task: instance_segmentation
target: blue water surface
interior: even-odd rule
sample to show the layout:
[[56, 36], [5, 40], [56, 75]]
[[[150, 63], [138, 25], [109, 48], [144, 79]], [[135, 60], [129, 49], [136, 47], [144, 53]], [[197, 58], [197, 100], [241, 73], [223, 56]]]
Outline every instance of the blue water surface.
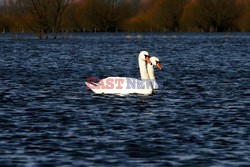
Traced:
[[[83, 33], [74, 34], [54, 40], [39, 40], [29, 34], [0, 34], [0, 166], [148, 166], [250, 166], [250, 33], [233, 33], [229, 34], [219, 33], [182, 33], [178, 34], [166, 33], [130, 33]], [[159, 57], [163, 67], [163, 71], [156, 70], [157, 80], [162, 83], [162, 89], [149, 96], [128, 95], [130, 96], [96, 95], [87, 89], [84, 83], [87, 77], [95, 77], [99, 79], [111, 76], [129, 77], [140, 78], [138, 67], [137, 56], [141, 50], [147, 50], [152, 55]]]

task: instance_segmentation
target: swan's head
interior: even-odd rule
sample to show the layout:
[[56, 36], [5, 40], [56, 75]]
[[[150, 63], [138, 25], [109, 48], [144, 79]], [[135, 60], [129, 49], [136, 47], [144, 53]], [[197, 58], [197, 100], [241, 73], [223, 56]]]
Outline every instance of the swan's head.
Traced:
[[152, 63], [152, 65], [156, 66], [157, 68], [161, 70], [162, 69], [161, 64], [159, 58], [155, 57], [151, 57], [150, 59]]
[[152, 62], [151, 62], [149, 53], [146, 51], [141, 51], [139, 55], [139, 59], [140, 59], [147, 62], [147, 63], [152, 64]]

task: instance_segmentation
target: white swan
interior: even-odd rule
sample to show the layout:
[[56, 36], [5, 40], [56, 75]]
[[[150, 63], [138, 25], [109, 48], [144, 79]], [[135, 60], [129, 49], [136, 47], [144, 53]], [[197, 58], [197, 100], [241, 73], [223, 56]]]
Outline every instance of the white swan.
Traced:
[[141, 80], [135, 78], [121, 77], [109, 77], [101, 80], [97, 83], [95, 83], [91, 81], [87, 81], [86, 83], [87, 87], [97, 94], [117, 94], [121, 95], [132, 94], [139, 94], [148, 95], [152, 94], [154, 88], [158, 88], [157, 85], [158, 85], [155, 81], [154, 68], [152, 67], [157, 66], [160, 70], [161, 68], [160, 63], [158, 58], [156, 57], [151, 57], [150, 59], [149, 53], [146, 51], [141, 51], [139, 55], [138, 60], [140, 71], [141, 76]]

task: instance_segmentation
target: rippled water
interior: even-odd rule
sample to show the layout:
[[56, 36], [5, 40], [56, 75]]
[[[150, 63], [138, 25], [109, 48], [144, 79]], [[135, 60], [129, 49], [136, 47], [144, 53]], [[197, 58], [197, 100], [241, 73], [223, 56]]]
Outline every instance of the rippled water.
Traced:
[[[38, 40], [29, 35], [15, 36], [11, 34], [0, 35], [0, 166], [41, 166], [45, 165], [54, 166], [179, 166], [250, 166], [250, 160], [250, 34], [123, 34], [115, 34], [74, 34], [69, 39], [46, 40]], [[85, 87], [84, 83], [87, 77], [93, 77], [102, 78], [110, 76], [122, 76], [139, 78], [137, 59], [138, 53], [142, 50], [146, 50], [160, 58], [165, 71], [156, 71], [156, 75], [163, 85], [163, 89], [150, 96], [129, 96], [95, 95]]]

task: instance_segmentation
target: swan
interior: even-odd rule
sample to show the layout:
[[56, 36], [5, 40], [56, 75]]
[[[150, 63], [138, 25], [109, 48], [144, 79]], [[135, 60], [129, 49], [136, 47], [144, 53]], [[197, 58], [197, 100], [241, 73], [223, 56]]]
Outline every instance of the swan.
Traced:
[[139, 68], [140, 70], [141, 80], [135, 78], [123, 77], [109, 77], [101, 80], [97, 83], [94, 83], [94, 82], [90, 80], [86, 82], [87, 88], [92, 90], [95, 94], [120, 94], [118, 95], [136, 94], [149, 95], [153, 93], [153, 88], [157, 89], [159, 87], [155, 80], [154, 70], [154, 66], [159, 67], [157, 68], [161, 69], [160, 60], [156, 57], [151, 57], [150, 59], [149, 53], [146, 51], [141, 51], [138, 57]]

